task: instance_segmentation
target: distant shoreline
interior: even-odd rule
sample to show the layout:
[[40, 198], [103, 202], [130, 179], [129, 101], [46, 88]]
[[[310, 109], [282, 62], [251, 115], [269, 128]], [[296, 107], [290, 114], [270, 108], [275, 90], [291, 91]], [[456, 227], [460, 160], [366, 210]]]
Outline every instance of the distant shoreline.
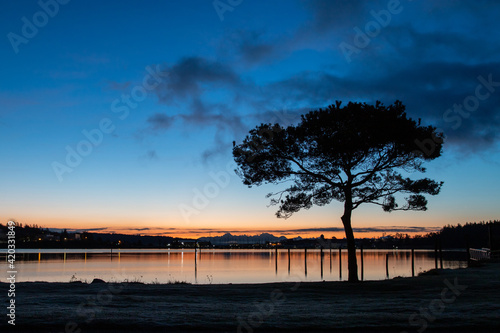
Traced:
[[[329, 332], [334, 328], [340, 331], [415, 331], [425, 324], [428, 332], [467, 329], [493, 330], [500, 327], [500, 298], [497, 292], [500, 288], [500, 264], [490, 263], [477, 267], [464, 269], [432, 271], [419, 277], [355, 283], [341, 282], [291, 282], [252, 284], [224, 284], [202, 285], [181, 284], [97, 283], [92, 284], [70, 283], [23, 282], [16, 284], [16, 331], [63, 332], [66, 325], [70, 325], [75, 333], [79, 327], [84, 332], [119, 332], [140, 330], [178, 332], [200, 331], [237, 332], [269, 331], [278, 332], [298, 332], [302, 331]], [[431, 312], [427, 319], [419, 312], [421, 308]], [[8, 289], [8, 284], [0, 282], [0, 287]], [[7, 326], [5, 317], [0, 328]]]

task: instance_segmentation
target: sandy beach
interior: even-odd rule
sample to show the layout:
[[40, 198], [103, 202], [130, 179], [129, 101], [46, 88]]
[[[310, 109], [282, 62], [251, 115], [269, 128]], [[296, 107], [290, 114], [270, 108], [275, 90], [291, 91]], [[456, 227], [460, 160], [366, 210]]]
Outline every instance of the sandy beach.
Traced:
[[[0, 327], [1, 331], [34, 332], [107, 332], [141, 331], [148, 332], [350, 332], [466, 332], [470, 331], [493, 332], [500, 328], [500, 263], [491, 263], [472, 268], [440, 271], [413, 278], [399, 278], [381, 281], [368, 281], [355, 284], [344, 282], [315, 282], [215, 285], [164, 284], [56, 283], [28, 282], [15, 284], [15, 326], [8, 324], [9, 317], [4, 315]], [[0, 283], [5, 294], [9, 288], [9, 284]]]

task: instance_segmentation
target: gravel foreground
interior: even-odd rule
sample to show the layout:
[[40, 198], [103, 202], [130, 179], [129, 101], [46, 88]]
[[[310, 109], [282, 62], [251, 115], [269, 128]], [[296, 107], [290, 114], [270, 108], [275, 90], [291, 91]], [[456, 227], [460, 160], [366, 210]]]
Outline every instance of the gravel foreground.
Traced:
[[[500, 263], [491, 263], [465, 269], [432, 271], [423, 276], [412, 278], [398, 278], [381, 281], [369, 281], [353, 284], [345, 282], [313, 282], [215, 285], [112, 283], [59, 283], [27, 282], [15, 284], [15, 326], [8, 324], [9, 316], [4, 314], [0, 323], [0, 332], [136, 332], [370, 332], [497, 332], [500, 327]], [[5, 300], [10, 284], [0, 283]], [[3, 313], [8, 314], [9, 310], [4, 307]], [[9, 305], [6, 299], [2, 304]]]

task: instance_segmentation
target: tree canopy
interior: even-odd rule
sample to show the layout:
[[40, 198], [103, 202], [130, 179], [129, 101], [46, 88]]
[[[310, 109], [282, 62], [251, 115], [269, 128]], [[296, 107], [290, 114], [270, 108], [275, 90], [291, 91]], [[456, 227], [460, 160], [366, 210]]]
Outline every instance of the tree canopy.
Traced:
[[[323, 206], [334, 200], [344, 202], [344, 213], [342, 217], [350, 254], [349, 265], [349, 281], [357, 281], [357, 269], [355, 253], [354, 239], [351, 226], [351, 212], [365, 202], [381, 206], [387, 212], [398, 210], [427, 210], [427, 200], [424, 194], [435, 195], [439, 193], [442, 183], [426, 178], [412, 179], [406, 175], [416, 172], [426, 172], [423, 163], [439, 157], [442, 151], [443, 135], [432, 126], [425, 126], [406, 116], [405, 107], [399, 100], [387, 107], [378, 101], [374, 106], [364, 103], [350, 103], [343, 108], [340, 103], [302, 115], [300, 123], [285, 128], [277, 124], [261, 124], [251, 131], [241, 144], [234, 146], [233, 155], [238, 166], [237, 173], [249, 187], [266, 183], [289, 184], [286, 188], [270, 194], [271, 204], [278, 206], [277, 217], [287, 218], [302, 209], [308, 209], [314, 205]], [[420, 144], [433, 138], [434, 149], [422, 152]], [[396, 198], [396, 193], [406, 194], [401, 205]]]

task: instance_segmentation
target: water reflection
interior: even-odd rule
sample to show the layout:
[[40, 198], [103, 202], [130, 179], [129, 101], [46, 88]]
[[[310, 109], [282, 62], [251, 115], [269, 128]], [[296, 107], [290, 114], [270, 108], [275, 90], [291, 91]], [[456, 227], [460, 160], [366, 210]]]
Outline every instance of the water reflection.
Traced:
[[[251, 283], [293, 281], [338, 281], [347, 275], [347, 250], [317, 250], [313, 249], [301, 250], [290, 249], [270, 250], [157, 250], [116, 250], [112, 251], [108, 250], [40, 250], [16, 253], [16, 261], [19, 281], [49, 281], [68, 282], [73, 275], [78, 279], [90, 281], [94, 278], [100, 278], [107, 281], [134, 280], [149, 283], [156, 281], [163, 283], [182, 281], [201, 284], [212, 283]], [[399, 276], [412, 276], [412, 266], [415, 274], [435, 267], [434, 251], [416, 250], [413, 261], [410, 250], [364, 250], [361, 257], [361, 250], [357, 252], [360, 277], [366, 280], [377, 280]], [[466, 254], [443, 251], [443, 268], [466, 267]], [[329, 259], [329, 270], [324, 267]], [[7, 265], [6, 260], [2, 260], [2, 265]], [[0, 253], [0, 258], [7, 255]]]

